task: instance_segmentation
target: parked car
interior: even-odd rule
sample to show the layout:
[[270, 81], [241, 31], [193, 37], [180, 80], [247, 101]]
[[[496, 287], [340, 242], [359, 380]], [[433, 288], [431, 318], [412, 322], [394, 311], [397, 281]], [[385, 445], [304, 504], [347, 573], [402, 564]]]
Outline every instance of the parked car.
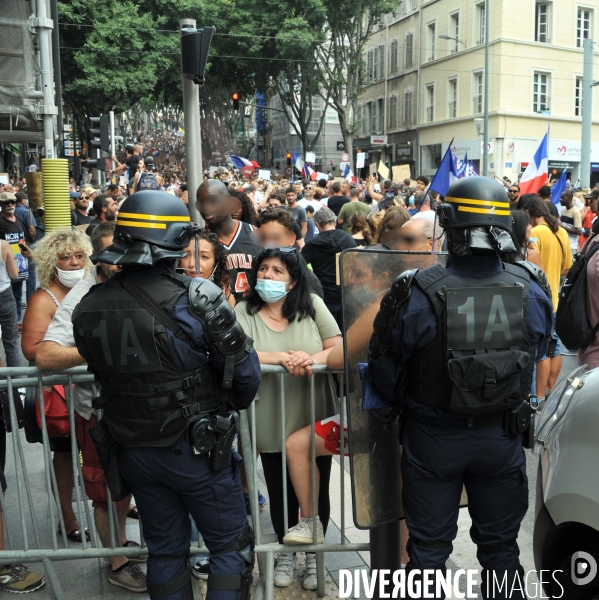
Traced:
[[539, 456], [536, 502], [536, 512], [533, 543], [535, 563], [546, 596], [571, 600], [590, 600], [599, 596], [599, 368], [589, 371], [583, 366], [574, 371], [556, 387], [538, 416], [535, 431], [535, 451]]

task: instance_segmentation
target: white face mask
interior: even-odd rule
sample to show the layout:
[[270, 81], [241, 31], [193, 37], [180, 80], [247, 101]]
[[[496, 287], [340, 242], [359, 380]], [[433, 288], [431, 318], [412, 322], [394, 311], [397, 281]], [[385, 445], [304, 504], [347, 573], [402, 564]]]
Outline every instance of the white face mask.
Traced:
[[74, 287], [77, 283], [83, 279], [85, 270], [83, 269], [67, 271], [62, 270], [57, 267], [56, 266], [56, 270], [59, 281], [65, 286], [69, 288]]

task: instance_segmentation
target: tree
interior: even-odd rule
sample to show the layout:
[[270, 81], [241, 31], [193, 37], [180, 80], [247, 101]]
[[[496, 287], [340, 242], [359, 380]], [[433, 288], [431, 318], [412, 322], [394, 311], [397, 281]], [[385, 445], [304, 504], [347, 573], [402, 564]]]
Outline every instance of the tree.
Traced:
[[397, 3], [389, 0], [323, 0], [326, 10], [326, 23], [328, 38], [326, 42], [315, 45], [314, 49], [318, 64], [317, 74], [321, 97], [338, 113], [341, 131], [345, 145], [345, 149], [353, 164], [353, 142], [357, 128], [357, 101], [368, 85], [365, 75], [363, 56], [365, 46], [373, 31], [374, 24], [378, 22], [381, 16], [397, 8]]

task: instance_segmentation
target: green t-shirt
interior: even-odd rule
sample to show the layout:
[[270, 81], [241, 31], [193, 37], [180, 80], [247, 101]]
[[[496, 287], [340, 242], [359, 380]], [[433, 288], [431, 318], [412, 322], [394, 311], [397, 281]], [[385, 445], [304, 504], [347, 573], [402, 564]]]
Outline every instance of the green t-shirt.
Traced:
[[[271, 330], [258, 314], [251, 316], [247, 313], [247, 302], [241, 302], [234, 307], [237, 319], [245, 331], [254, 341], [254, 347], [257, 351], [284, 352], [291, 350], [302, 350], [312, 355], [322, 350], [324, 340], [339, 335], [340, 331], [334, 318], [318, 296], [311, 294], [311, 298], [316, 311], [314, 320], [309, 317], [291, 322], [283, 333]], [[282, 452], [280, 415], [280, 374], [264, 374], [255, 403], [257, 430], [257, 448], [259, 452], [268, 453]], [[294, 377], [284, 374], [286, 436], [310, 424], [310, 381], [305, 377]], [[335, 415], [339, 412], [336, 402], [336, 394], [330, 376], [316, 375], [314, 380], [316, 421]]]
[[343, 220], [342, 226], [343, 230], [350, 234], [351, 230], [351, 218], [355, 212], [361, 211], [368, 215], [370, 211], [370, 207], [366, 204], [360, 201], [356, 202], [351, 202], [352, 201], [343, 205], [337, 218], [339, 218]]

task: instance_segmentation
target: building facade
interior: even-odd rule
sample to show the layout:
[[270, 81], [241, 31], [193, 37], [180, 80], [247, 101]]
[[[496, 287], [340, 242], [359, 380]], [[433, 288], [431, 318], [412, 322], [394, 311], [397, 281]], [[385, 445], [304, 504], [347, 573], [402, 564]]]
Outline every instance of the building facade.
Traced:
[[[550, 174], [556, 177], [565, 169], [574, 183], [581, 177], [580, 166], [582, 103], [583, 39], [599, 39], [599, 5], [594, 1], [543, 0], [532, 2], [503, 1], [491, 0], [489, 11], [489, 175], [506, 176], [514, 181], [524, 171], [542, 137], [550, 126], [549, 161]], [[414, 86], [415, 129], [409, 130], [415, 137], [413, 163], [417, 171], [432, 176], [451, 139], [454, 152], [461, 159], [467, 154], [479, 170], [482, 162], [482, 130], [478, 134], [475, 119], [483, 117], [484, 97], [485, 2], [472, 0], [430, 0], [413, 7], [412, 0], [404, 0], [405, 15], [375, 32], [372, 37], [373, 45], [382, 45], [388, 39], [384, 77], [371, 86], [359, 101], [366, 107], [366, 128], [375, 99], [378, 114], [386, 109], [392, 123], [397, 113], [392, 93], [397, 89], [400, 95]], [[402, 38], [410, 29], [414, 29], [415, 71], [391, 75], [394, 37]], [[595, 95], [591, 154], [592, 182], [599, 180], [599, 101]], [[400, 163], [396, 144], [396, 155], [391, 158], [394, 165]], [[389, 157], [389, 137], [383, 153]], [[594, 57], [597, 64], [599, 50], [597, 44]], [[367, 53], [364, 61], [371, 68]], [[408, 46], [404, 41], [404, 55]]]
[[383, 16], [366, 46], [364, 60], [369, 87], [359, 100], [357, 117], [358, 129], [353, 148], [367, 153], [366, 167], [362, 174], [368, 173], [368, 163], [410, 164], [412, 177], [415, 177], [418, 139], [417, 124], [418, 90], [418, 75], [420, 60], [419, 0], [403, 0], [394, 13]]

